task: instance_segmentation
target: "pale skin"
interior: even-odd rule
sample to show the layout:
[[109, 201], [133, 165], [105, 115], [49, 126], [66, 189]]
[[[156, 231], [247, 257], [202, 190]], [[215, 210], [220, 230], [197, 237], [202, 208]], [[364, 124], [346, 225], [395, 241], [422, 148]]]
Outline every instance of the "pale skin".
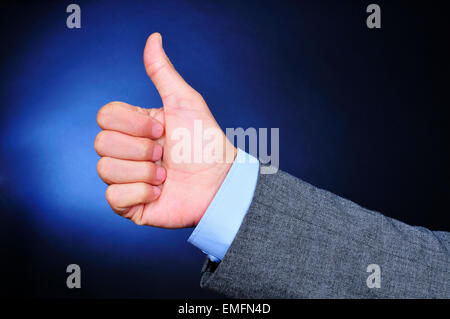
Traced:
[[[98, 112], [97, 121], [102, 130], [95, 139], [95, 149], [101, 157], [97, 166], [98, 172], [103, 181], [109, 185], [106, 191], [106, 198], [113, 211], [139, 225], [146, 225], [165, 228], [180, 228], [196, 226], [220, 187], [228, 172], [237, 153], [233, 145], [229, 142], [212, 115], [206, 103], [200, 94], [187, 84], [173, 66], [163, 49], [161, 34], [155, 33], [148, 38], [144, 51], [144, 64], [146, 71], [159, 93], [163, 104], [162, 108], [145, 109], [122, 102], [111, 102], [102, 107]], [[220, 132], [217, 138], [222, 139], [223, 161], [186, 163], [179, 163], [172, 158], [171, 152], [176, 142], [171, 139], [173, 131], [180, 127], [193, 131], [194, 121], [201, 120], [204, 128], [217, 128]]]

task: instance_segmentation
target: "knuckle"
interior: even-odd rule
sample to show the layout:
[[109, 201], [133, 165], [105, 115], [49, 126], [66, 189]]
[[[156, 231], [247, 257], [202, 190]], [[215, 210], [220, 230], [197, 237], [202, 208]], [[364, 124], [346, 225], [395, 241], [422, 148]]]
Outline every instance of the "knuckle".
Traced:
[[100, 108], [97, 114], [97, 122], [100, 127], [103, 127], [104, 121], [107, 116], [107, 114], [109, 111], [110, 107], [110, 103], [108, 103]]
[[102, 131], [97, 134], [97, 135], [94, 142], [94, 148], [96, 151], [96, 152], [100, 154], [101, 150], [103, 149], [104, 143], [104, 139], [105, 135], [104, 131]]
[[104, 126], [105, 119], [107, 118], [109, 113], [115, 108], [121, 105], [123, 103], [118, 101], [113, 101], [106, 104], [100, 108], [97, 114], [97, 122], [99, 126], [103, 128]]
[[165, 59], [163, 58], [161, 58], [150, 62], [148, 66], [148, 70], [147, 70], [150, 77], [156, 76], [160, 71], [170, 66], [169, 62]]
[[102, 159], [104, 158], [100, 158], [98, 162], [97, 163], [97, 171], [100, 176], [102, 175], [103, 169], [103, 161]]
[[115, 198], [115, 193], [113, 185], [111, 185], [106, 189], [105, 194], [106, 200], [112, 205], [113, 205]]
[[104, 157], [101, 157], [97, 164], [97, 171], [99, 175], [102, 179], [105, 179], [108, 171], [108, 158]]

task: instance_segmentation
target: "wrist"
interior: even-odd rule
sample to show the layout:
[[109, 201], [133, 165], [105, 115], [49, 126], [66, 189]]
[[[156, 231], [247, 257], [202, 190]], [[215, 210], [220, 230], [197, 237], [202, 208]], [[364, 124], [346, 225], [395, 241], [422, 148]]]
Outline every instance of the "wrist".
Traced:
[[200, 214], [194, 223], [194, 227], [198, 225], [199, 222], [203, 216], [222, 185], [230, 170], [232, 166], [237, 155], [238, 150], [227, 140], [226, 141], [224, 151], [223, 161], [217, 163], [214, 167], [210, 172], [209, 176], [210, 182], [204, 195], [205, 200], [205, 204]]

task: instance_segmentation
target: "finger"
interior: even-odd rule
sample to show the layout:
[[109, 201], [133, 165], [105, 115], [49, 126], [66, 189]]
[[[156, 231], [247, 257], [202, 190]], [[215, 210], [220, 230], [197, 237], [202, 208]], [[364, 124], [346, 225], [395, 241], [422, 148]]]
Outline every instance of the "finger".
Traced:
[[185, 81], [175, 69], [166, 54], [162, 46], [162, 36], [158, 33], [153, 33], [148, 39], [144, 51], [144, 63], [147, 73], [157, 89], [164, 103], [165, 98], [174, 94], [181, 95], [194, 91]]
[[149, 116], [158, 121], [164, 126], [164, 112], [163, 108], [145, 108], [137, 106], [135, 106], [122, 102], [118, 102], [121, 106], [134, 112], [142, 113], [143, 114], [147, 116]]
[[151, 139], [132, 136], [121, 133], [120, 132], [104, 130], [98, 134], [95, 140], [94, 147], [97, 153], [101, 156], [128, 160], [147, 161], [157, 161], [161, 159], [163, 150], [161, 145]]
[[166, 172], [164, 168], [152, 162], [145, 162], [122, 160], [109, 157], [102, 157], [99, 161], [97, 166], [98, 174], [105, 183], [110, 184], [118, 184], [142, 182], [157, 185], [161, 184], [166, 179]]
[[154, 139], [158, 139], [162, 136], [164, 129], [162, 124], [150, 115], [150, 110], [142, 111], [147, 109], [138, 108], [122, 102], [110, 102], [104, 106], [98, 111], [97, 118], [97, 122], [100, 127], [105, 130], [109, 130], [118, 131], [130, 135], [141, 137], [146, 137]]
[[150, 185], [145, 183], [132, 183], [130, 184], [114, 184], [109, 186], [106, 191], [106, 198], [112, 209], [116, 212], [120, 214], [126, 213], [129, 208], [137, 205], [150, 203], [159, 197], [161, 190], [159, 187]]

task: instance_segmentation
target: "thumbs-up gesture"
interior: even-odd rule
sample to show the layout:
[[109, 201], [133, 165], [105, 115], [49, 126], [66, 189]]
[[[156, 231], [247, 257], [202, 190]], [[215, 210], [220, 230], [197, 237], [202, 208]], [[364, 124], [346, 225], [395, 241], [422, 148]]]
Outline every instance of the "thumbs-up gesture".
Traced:
[[97, 166], [98, 172], [103, 181], [109, 185], [106, 191], [106, 198], [113, 210], [118, 214], [131, 220], [137, 224], [168, 228], [191, 227], [197, 225], [226, 176], [236, 155], [236, 150], [226, 137], [215, 120], [201, 95], [185, 82], [175, 69], [163, 49], [161, 34], [155, 33], [148, 38], [144, 52], [144, 65], [162, 100], [163, 108], [144, 109], [121, 102], [110, 102], [98, 111], [97, 122], [103, 130], [96, 136], [95, 149], [101, 157]]

